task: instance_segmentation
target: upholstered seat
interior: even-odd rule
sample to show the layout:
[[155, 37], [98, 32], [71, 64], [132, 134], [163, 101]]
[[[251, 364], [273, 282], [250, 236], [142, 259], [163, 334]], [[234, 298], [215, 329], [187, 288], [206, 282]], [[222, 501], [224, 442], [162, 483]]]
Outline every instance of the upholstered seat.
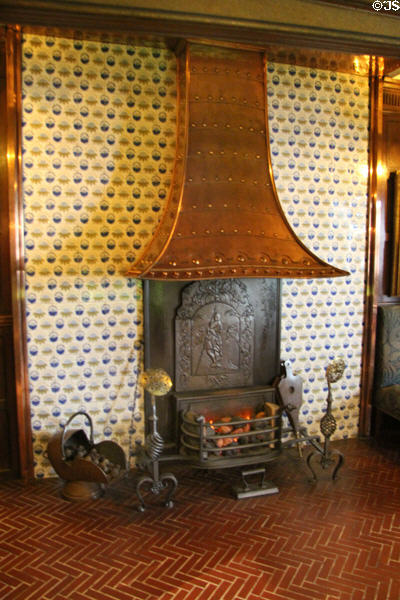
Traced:
[[399, 420], [400, 420], [400, 385], [393, 385], [377, 390], [375, 398], [375, 402], [377, 407], [382, 411], [390, 415]]
[[375, 408], [399, 420], [400, 420], [400, 304], [387, 304], [378, 307], [376, 351], [374, 387], [374, 397], [373, 401]]

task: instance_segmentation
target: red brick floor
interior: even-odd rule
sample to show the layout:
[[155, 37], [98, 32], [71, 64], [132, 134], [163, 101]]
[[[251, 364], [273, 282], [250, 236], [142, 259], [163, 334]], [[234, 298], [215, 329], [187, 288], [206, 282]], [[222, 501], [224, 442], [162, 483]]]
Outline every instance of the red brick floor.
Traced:
[[0, 488], [0, 600], [366, 600], [400, 600], [400, 453], [357, 439], [338, 444], [347, 459], [337, 482], [331, 482], [326, 471], [317, 484], [310, 484], [303, 464], [291, 453], [268, 467], [269, 476], [280, 489], [279, 494], [240, 500], [233, 499], [230, 483], [232, 472], [206, 473], [185, 468], [180, 472], [175, 508], [166, 509], [154, 503], [159, 497], [152, 497], [152, 505], [143, 515], [135, 510], [134, 481], [130, 478], [109, 489], [100, 500], [71, 503], [60, 498], [60, 482], [56, 480], [38, 481], [25, 486], [18, 482], [1, 482]]

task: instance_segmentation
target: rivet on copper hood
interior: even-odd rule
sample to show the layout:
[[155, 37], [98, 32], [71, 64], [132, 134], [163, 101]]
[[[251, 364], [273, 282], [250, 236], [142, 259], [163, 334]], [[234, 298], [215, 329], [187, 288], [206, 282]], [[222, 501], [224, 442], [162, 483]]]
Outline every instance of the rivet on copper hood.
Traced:
[[274, 182], [269, 151], [265, 59], [261, 51], [188, 43], [178, 57], [178, 109], [176, 157], [169, 197], [160, 223], [152, 239], [127, 274], [134, 277], [163, 280], [191, 280], [239, 277], [310, 278], [345, 276], [349, 274], [325, 262], [316, 256], [299, 240], [287, 221], [279, 201]]

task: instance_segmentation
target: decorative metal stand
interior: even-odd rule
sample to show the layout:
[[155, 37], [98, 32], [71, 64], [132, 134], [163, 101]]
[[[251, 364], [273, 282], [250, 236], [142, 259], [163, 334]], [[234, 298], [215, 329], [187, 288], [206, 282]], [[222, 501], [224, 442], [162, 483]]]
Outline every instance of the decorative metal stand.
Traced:
[[332, 450], [330, 447], [330, 439], [336, 429], [336, 421], [332, 413], [332, 399], [331, 384], [337, 382], [342, 376], [346, 365], [342, 359], [338, 359], [330, 364], [326, 370], [326, 377], [328, 385], [327, 410], [320, 422], [320, 430], [325, 439], [323, 448], [317, 442], [312, 442], [317, 451], [312, 452], [307, 458], [307, 464], [312, 474], [314, 480], [318, 480], [312, 465], [313, 458], [320, 456], [320, 466], [324, 469], [335, 465], [332, 475], [332, 479], [335, 480], [339, 470], [344, 462], [344, 457], [342, 453], [336, 449]]
[[160, 463], [159, 459], [163, 451], [164, 446], [164, 442], [162, 437], [157, 430], [157, 425], [156, 396], [162, 396], [166, 394], [173, 385], [167, 373], [161, 369], [150, 369], [143, 374], [143, 383], [145, 388], [149, 391], [151, 398], [152, 414], [149, 418], [152, 428], [151, 433], [147, 436], [144, 448], [139, 444], [137, 444], [136, 455], [136, 463], [138, 467], [149, 472], [149, 475], [144, 475], [140, 477], [136, 485], [136, 493], [140, 503], [138, 510], [143, 512], [146, 508], [142, 493], [142, 488], [147, 485], [153, 494], [159, 494], [169, 487], [164, 504], [167, 508], [171, 508], [174, 504], [172, 498], [178, 483], [176, 477], [171, 473], [160, 473]]

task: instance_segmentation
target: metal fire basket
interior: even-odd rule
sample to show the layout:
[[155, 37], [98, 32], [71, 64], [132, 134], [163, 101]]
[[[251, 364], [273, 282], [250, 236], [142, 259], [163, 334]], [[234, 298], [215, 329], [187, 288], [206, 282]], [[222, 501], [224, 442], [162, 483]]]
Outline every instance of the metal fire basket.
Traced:
[[[281, 445], [282, 414], [280, 408], [275, 415], [252, 419], [232, 420], [229, 424], [239, 429], [246, 425], [257, 428], [247, 432], [220, 434], [216, 436], [214, 428], [217, 429], [224, 426], [226, 422], [215, 421], [212, 428], [202, 415], [196, 417], [195, 422], [186, 413], [182, 415], [180, 453], [188, 458], [192, 457], [190, 461], [193, 466], [209, 469], [220, 469], [225, 467], [242, 466], [262, 462], [268, 462], [275, 459], [280, 454]], [[228, 440], [235, 438], [235, 446], [231, 444], [223, 447], [216, 447], [215, 440]]]

